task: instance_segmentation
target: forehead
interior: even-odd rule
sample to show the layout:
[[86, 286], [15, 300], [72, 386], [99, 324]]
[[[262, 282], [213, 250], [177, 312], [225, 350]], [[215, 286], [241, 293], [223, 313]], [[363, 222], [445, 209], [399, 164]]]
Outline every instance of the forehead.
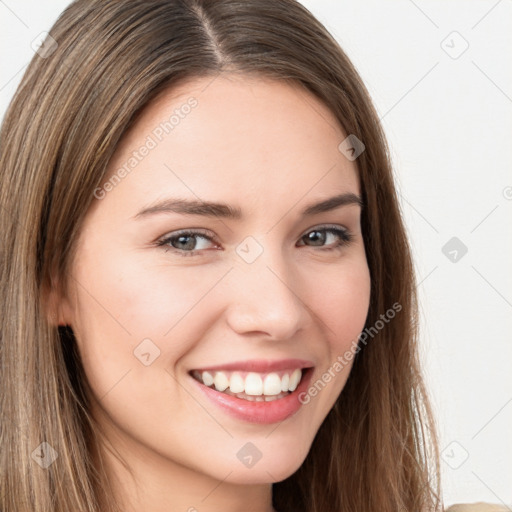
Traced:
[[[173, 192], [178, 195], [225, 201], [243, 199], [250, 202], [258, 195], [272, 201], [277, 190], [281, 196], [285, 192], [298, 200], [300, 196], [316, 190], [327, 193], [350, 190], [357, 193], [359, 189], [356, 165], [341, 154], [337, 146], [347, 136], [333, 113], [316, 97], [296, 84], [276, 80], [235, 75], [220, 75], [216, 77], [196, 78], [164, 91], [145, 108], [119, 146], [109, 167], [109, 177], [122, 167], [130, 173], [121, 183], [125, 193], [131, 192], [155, 199], [155, 193]], [[222, 189], [222, 198], [217, 197]]]

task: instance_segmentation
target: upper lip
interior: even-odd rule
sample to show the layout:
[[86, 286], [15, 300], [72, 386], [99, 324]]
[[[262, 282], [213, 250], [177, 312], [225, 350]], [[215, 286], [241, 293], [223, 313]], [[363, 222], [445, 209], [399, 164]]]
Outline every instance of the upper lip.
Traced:
[[229, 371], [243, 371], [263, 373], [290, 369], [291, 370], [313, 367], [314, 363], [310, 361], [301, 359], [291, 359], [271, 360], [262, 359], [256, 360], [237, 361], [229, 363], [225, 363], [214, 366], [195, 368], [195, 370], [202, 371], [220, 371], [224, 370]]

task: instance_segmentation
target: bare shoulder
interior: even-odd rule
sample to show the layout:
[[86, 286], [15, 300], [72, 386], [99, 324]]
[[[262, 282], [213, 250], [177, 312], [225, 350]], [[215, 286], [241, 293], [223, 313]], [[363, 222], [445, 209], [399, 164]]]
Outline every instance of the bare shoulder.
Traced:
[[512, 512], [512, 507], [508, 507], [501, 505], [492, 504], [488, 503], [478, 502], [479, 503], [467, 504], [455, 504], [446, 509], [445, 508], [445, 512]]

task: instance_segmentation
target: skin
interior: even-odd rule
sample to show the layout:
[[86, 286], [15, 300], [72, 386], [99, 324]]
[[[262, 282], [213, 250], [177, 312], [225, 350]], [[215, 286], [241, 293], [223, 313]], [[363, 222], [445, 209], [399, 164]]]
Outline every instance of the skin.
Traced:
[[[360, 206], [350, 205], [302, 219], [299, 214], [305, 206], [346, 191], [360, 195], [356, 163], [347, 160], [337, 147], [346, 136], [331, 112], [316, 98], [295, 85], [233, 74], [193, 80], [164, 92], [147, 107], [120, 144], [110, 166], [110, 173], [123, 166], [154, 129], [192, 96], [199, 102], [115, 188], [93, 202], [82, 227], [67, 293], [58, 297], [58, 322], [73, 327], [93, 399], [92, 412], [105, 431], [112, 448], [130, 466], [134, 478], [109, 450], [105, 450], [109, 472], [118, 482], [113, 491], [123, 503], [123, 511], [271, 511], [271, 483], [285, 479], [300, 467], [318, 430], [345, 385], [352, 364], [345, 367], [306, 405], [281, 424], [260, 425], [233, 418], [203, 396], [190, 380], [189, 370], [240, 360], [298, 358], [314, 361], [313, 383], [351, 346], [363, 329], [370, 301], [370, 278], [360, 226]], [[133, 218], [140, 210], [159, 199], [176, 197], [228, 203], [241, 209], [245, 219], [237, 220], [165, 213]], [[179, 229], [205, 229], [214, 241], [198, 237], [184, 247], [197, 247], [195, 256], [180, 257], [180, 245], [157, 247], [156, 242]], [[354, 239], [348, 244], [327, 252], [340, 238], [324, 231], [325, 241], [309, 244], [305, 235], [326, 223], [348, 229]], [[237, 254], [236, 247], [250, 235], [264, 250], [250, 265]], [[161, 353], [149, 366], [143, 365], [133, 352], [148, 337]], [[250, 440], [263, 455], [251, 469], [243, 466], [236, 454]]]

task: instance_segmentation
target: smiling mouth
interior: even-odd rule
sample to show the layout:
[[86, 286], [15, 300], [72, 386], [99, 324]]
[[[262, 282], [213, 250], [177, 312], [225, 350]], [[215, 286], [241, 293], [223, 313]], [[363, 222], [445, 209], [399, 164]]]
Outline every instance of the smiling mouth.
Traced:
[[227, 395], [233, 396], [240, 399], [257, 402], [268, 402], [282, 399], [294, 392], [301, 381], [308, 368], [298, 368], [291, 370], [285, 370], [265, 373], [236, 371], [206, 371], [194, 370], [189, 373], [193, 378], [205, 386]]

